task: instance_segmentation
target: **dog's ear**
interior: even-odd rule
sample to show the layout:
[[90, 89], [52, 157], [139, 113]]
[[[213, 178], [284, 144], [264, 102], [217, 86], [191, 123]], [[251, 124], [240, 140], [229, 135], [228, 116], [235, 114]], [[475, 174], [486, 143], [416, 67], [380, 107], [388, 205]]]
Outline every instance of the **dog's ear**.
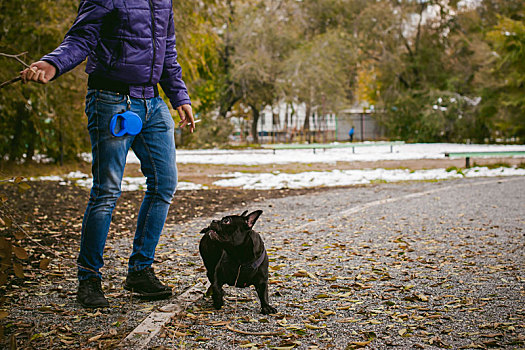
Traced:
[[207, 227], [203, 229], [199, 232], [202, 233], [206, 233], [208, 229], [208, 227]]
[[249, 210], [245, 210], [240, 216], [244, 217], [247, 213], [248, 211]]
[[256, 210], [245, 217], [246, 222], [249, 228], [251, 229], [254, 225], [261, 214], [262, 214], [262, 210]]

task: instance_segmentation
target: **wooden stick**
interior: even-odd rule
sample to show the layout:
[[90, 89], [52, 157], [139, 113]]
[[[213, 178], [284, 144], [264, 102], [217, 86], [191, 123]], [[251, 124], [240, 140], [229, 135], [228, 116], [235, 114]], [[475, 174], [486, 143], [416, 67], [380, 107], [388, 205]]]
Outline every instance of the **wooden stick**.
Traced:
[[228, 330], [238, 333], [246, 335], [266, 336], [272, 336], [280, 334], [281, 332], [276, 331], [272, 332], [252, 332], [239, 330], [234, 328], [230, 325], [229, 324], [225, 326]]
[[22, 77], [17, 77], [13, 78], [7, 81], [0, 83], [0, 89], [4, 87], [14, 83], [22, 79], [20, 78]]

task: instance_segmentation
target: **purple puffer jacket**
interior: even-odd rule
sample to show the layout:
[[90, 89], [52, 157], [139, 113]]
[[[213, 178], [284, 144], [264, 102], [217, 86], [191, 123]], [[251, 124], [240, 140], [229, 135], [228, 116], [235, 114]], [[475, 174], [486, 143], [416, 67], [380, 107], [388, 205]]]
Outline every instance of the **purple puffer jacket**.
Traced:
[[162, 88], [170, 100], [173, 107], [191, 103], [185, 84], [182, 79], [181, 68], [177, 61], [177, 53], [175, 47], [175, 35], [172, 4], [172, 0], [81, 0], [76, 20], [66, 35], [61, 45], [51, 53], [41, 59], [53, 64], [57, 69], [56, 77], [72, 69], [79, 64], [89, 55], [86, 71], [88, 73], [129, 84], [130, 96], [139, 98], [150, 98], [154, 96], [154, 87], [160, 82]]

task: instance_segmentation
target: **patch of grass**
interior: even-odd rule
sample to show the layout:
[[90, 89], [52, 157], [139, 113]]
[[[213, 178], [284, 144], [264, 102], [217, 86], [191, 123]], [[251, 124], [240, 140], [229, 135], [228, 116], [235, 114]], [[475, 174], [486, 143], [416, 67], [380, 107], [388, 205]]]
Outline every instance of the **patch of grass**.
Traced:
[[389, 182], [383, 179], [373, 179], [375, 180], [371, 180], [370, 183], [373, 184], [382, 184], [387, 183]]
[[454, 172], [454, 171], [458, 173], [459, 174], [464, 176], [463, 170], [460, 168], [455, 167], [457, 166], [453, 166], [446, 168], [446, 172]]
[[510, 168], [511, 166], [510, 164], [502, 162], [497, 162], [497, 163], [481, 165], [474, 162], [474, 167], [486, 167], [489, 169], [494, 169], [503, 167], [504, 168]]
[[69, 172], [80, 171], [87, 174], [91, 174], [91, 164], [83, 161], [73, 161], [64, 163], [61, 167], [59, 164], [51, 163], [42, 163], [32, 162], [20, 164], [12, 162], [6, 162], [0, 165], [0, 178], [10, 178], [18, 176], [26, 177], [27, 178], [32, 177], [68, 174]]
[[250, 144], [232, 145], [227, 144], [222, 146], [221, 147], [221, 148], [228, 149], [236, 150], [253, 149], [260, 149], [264, 148], [260, 145], [262, 144]]
[[525, 169], [525, 162], [521, 162], [521, 163], [517, 165], [517, 168], [521, 169]]
[[430, 183], [434, 183], [448, 181], [447, 179], [426, 179], [424, 180], [418, 180], [418, 182]]

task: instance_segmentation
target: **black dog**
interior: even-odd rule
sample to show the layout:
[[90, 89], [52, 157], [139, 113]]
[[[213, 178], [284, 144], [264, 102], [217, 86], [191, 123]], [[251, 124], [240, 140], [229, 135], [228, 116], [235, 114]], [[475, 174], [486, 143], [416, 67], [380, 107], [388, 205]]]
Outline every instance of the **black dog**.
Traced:
[[265, 314], [276, 313], [276, 309], [269, 304], [268, 293], [269, 260], [261, 236], [251, 229], [263, 211], [258, 210], [246, 215], [247, 211], [240, 215], [226, 216], [219, 221], [215, 220], [206, 228], [200, 232], [205, 234], [200, 241], [199, 250], [207, 271], [207, 276], [211, 284], [213, 304], [216, 309], [220, 309], [224, 303], [223, 299], [224, 293], [222, 286], [226, 284], [242, 288], [254, 285], [261, 303], [261, 312]]

